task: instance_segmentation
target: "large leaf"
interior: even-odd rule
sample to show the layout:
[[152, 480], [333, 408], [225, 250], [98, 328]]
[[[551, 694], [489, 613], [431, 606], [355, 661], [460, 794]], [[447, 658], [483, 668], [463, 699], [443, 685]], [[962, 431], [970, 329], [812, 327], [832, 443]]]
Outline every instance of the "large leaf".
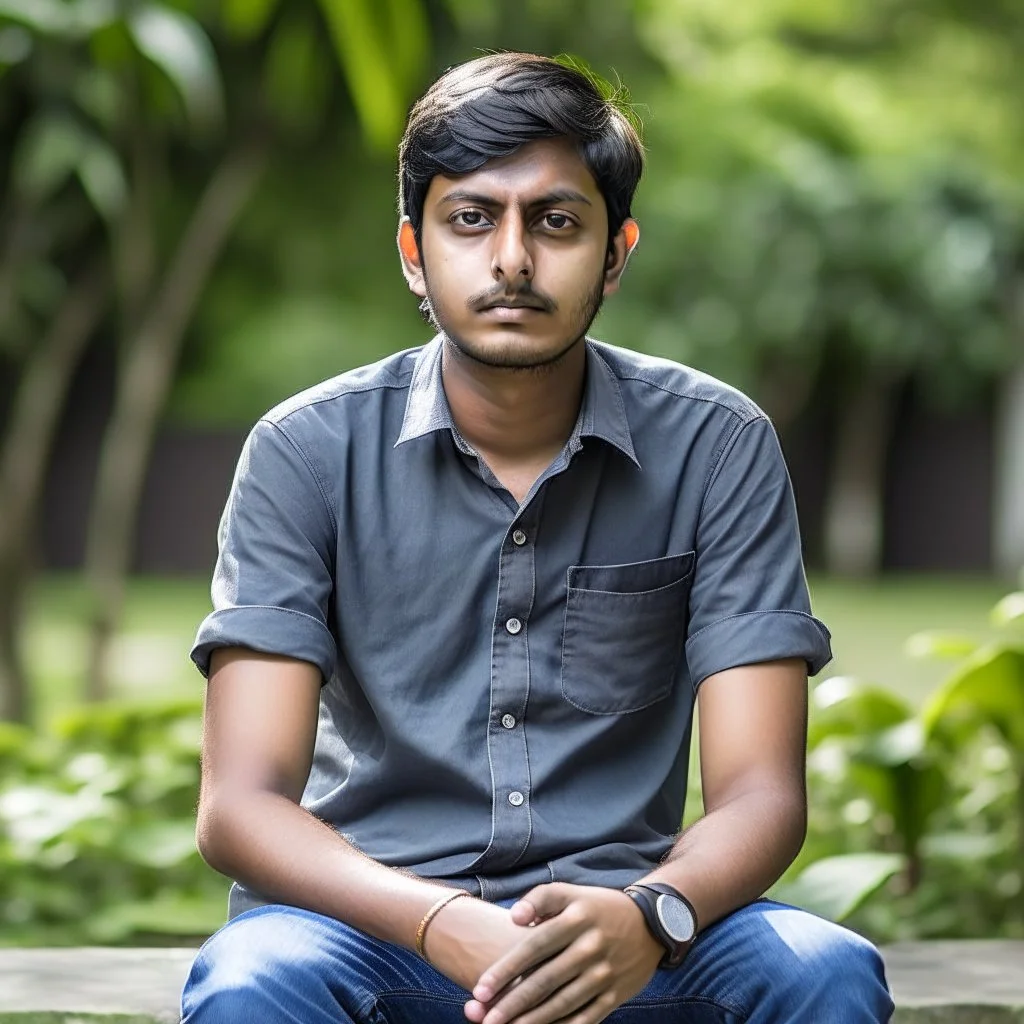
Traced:
[[943, 659], [962, 658], [974, 653], [978, 646], [978, 642], [966, 635], [931, 631], [914, 633], [905, 641], [904, 649], [907, 655], [913, 658]]
[[928, 701], [922, 710], [922, 719], [927, 734], [952, 734], [972, 729], [981, 722], [988, 722], [1000, 732], [1009, 744], [1019, 750], [1024, 749], [1024, 649], [1008, 645], [992, 645], [981, 650], [965, 662]]
[[278, 0], [222, 0], [221, 15], [224, 25], [233, 36], [240, 39], [249, 39], [258, 35], [265, 27], [278, 6]]
[[425, 64], [428, 46], [428, 32], [422, 0], [319, 0], [336, 51], [363, 129], [370, 143], [378, 149], [389, 152], [401, 131], [407, 101], [413, 84], [417, 82]]
[[210, 40], [197, 22], [183, 13], [160, 5], [150, 4], [141, 7], [133, 13], [128, 22], [131, 33], [140, 51], [165, 73], [180, 93], [189, 116], [196, 127], [206, 131], [222, 122], [224, 111], [223, 90], [215, 53]]
[[13, 176], [15, 187], [20, 193], [37, 201], [44, 200], [64, 185], [79, 164], [87, 147], [85, 132], [78, 122], [67, 115], [40, 113], [26, 127], [16, 147], [13, 160]]
[[1006, 626], [1012, 623], [1024, 623], [1024, 590], [1008, 594], [996, 604], [992, 611], [991, 618], [994, 625], [999, 626]]
[[165, 897], [150, 901], [135, 901], [116, 903], [101, 910], [84, 924], [92, 941], [104, 943], [121, 942], [136, 934], [155, 934], [194, 937], [211, 934], [224, 923], [226, 914], [226, 901], [224, 897]]
[[886, 690], [850, 677], [833, 677], [820, 684], [812, 691], [808, 743], [812, 750], [826, 738], [837, 736], [861, 736], [882, 731], [907, 721], [913, 715], [910, 706], [898, 696]]
[[798, 906], [835, 921], [841, 921], [850, 915], [905, 866], [905, 858], [897, 854], [871, 853], [858, 853], [825, 858], [810, 864], [794, 881], [777, 886], [770, 895], [775, 899]]
[[119, 213], [127, 197], [128, 187], [119, 157], [114, 150], [101, 139], [95, 136], [90, 138], [77, 167], [77, 173], [83, 188], [93, 205], [104, 218], [110, 221]]
[[83, 37], [117, 19], [117, 5], [115, 0], [79, 0], [69, 3], [62, 0], [0, 0], [0, 16], [19, 22], [38, 34], [75, 38]]

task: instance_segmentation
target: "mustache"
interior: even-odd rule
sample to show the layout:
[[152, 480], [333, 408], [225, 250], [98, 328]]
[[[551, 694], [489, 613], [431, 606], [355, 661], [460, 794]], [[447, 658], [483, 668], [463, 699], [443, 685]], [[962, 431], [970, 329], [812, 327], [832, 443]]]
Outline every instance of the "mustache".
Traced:
[[503, 288], [491, 289], [473, 296], [467, 300], [467, 305], [472, 311], [479, 312], [494, 306], [508, 306], [514, 308], [524, 307], [533, 308], [548, 313], [556, 312], [558, 305], [556, 301], [528, 285], [511, 293]]

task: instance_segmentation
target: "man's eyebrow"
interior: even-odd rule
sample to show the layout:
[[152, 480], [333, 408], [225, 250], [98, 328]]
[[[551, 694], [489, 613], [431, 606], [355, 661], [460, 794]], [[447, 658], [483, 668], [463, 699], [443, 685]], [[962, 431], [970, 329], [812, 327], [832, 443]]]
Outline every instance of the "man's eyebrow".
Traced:
[[[571, 189], [557, 189], [531, 200], [526, 204], [528, 208], [555, 205], [561, 203], [581, 203], [592, 206], [590, 199], [582, 193]], [[505, 205], [495, 197], [484, 194], [457, 189], [447, 193], [439, 198], [438, 204], [457, 202], [470, 202], [482, 206], [497, 207]]]

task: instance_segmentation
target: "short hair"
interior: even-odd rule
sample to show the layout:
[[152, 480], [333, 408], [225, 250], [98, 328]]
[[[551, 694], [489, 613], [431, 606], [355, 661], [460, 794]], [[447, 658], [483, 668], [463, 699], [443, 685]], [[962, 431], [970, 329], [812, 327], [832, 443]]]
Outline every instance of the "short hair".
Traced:
[[417, 240], [421, 236], [424, 202], [432, 178], [439, 174], [454, 176], [470, 173], [491, 159], [507, 156], [525, 144], [538, 139], [566, 137], [572, 140], [605, 199], [609, 228], [609, 244], [631, 212], [632, 199], [643, 170], [643, 148], [632, 113], [612, 95], [604, 96], [592, 76], [561, 60], [525, 53], [501, 53], [480, 57], [447, 70], [412, 107], [399, 149], [399, 213], [410, 218]]

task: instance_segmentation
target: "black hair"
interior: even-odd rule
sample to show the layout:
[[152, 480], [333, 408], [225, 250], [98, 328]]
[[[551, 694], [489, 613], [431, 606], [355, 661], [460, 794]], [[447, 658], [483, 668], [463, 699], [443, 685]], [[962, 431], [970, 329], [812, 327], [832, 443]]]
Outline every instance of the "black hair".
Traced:
[[605, 200], [609, 225], [609, 243], [630, 214], [631, 203], [643, 169], [643, 148], [632, 114], [611, 95], [603, 95], [600, 80], [567, 62], [528, 53], [499, 53], [478, 58], [447, 70], [412, 107], [399, 149], [399, 213], [410, 218], [416, 237], [420, 240], [425, 199], [431, 179], [439, 173], [452, 176], [470, 173], [491, 159], [507, 156], [526, 143], [539, 139], [565, 137], [574, 141], [582, 161], [593, 176]]

